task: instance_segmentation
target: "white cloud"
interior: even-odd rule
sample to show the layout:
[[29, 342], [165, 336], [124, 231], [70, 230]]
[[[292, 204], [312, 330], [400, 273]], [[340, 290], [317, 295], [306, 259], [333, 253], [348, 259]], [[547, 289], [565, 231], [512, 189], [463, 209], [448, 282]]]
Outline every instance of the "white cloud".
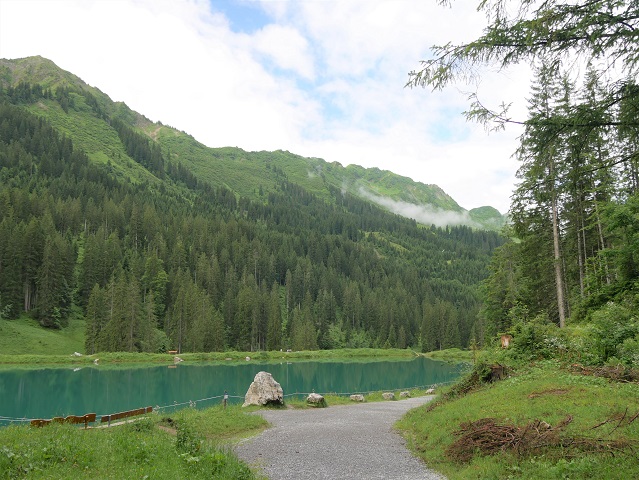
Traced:
[[[285, 149], [302, 155], [390, 170], [418, 181], [439, 185], [465, 208], [491, 204], [505, 213], [517, 164], [510, 156], [516, 147], [516, 131], [487, 136], [481, 126], [466, 123], [460, 114], [468, 106], [464, 90], [474, 90], [472, 86], [446, 89], [442, 92], [404, 88], [409, 72], [427, 55], [430, 45], [472, 38], [480, 33], [485, 18], [463, 2], [453, 2], [452, 10], [432, 3], [403, 0], [370, 0], [283, 2], [261, 2], [262, 9], [274, 20], [249, 34], [233, 30], [231, 20], [213, 10], [207, 0], [0, 0], [0, 57], [9, 59], [41, 54], [140, 113], [190, 133], [209, 146], [237, 146], [250, 150]], [[528, 89], [525, 68], [498, 75], [490, 73], [478, 88], [482, 99], [494, 107], [501, 100], [520, 99]]]
[[479, 227], [466, 211], [462, 212], [448, 211], [429, 205], [419, 205], [401, 201], [396, 201], [386, 197], [379, 196], [360, 188], [360, 192], [363, 196], [395, 213], [405, 217], [411, 218], [424, 225], [433, 225], [439, 227], [465, 225], [473, 227]]
[[308, 44], [305, 38], [294, 28], [271, 24], [258, 31], [254, 36], [255, 49], [259, 52], [264, 53], [276, 63], [278, 67], [294, 71], [299, 75], [308, 79], [312, 79], [315, 73], [311, 55], [308, 49]]

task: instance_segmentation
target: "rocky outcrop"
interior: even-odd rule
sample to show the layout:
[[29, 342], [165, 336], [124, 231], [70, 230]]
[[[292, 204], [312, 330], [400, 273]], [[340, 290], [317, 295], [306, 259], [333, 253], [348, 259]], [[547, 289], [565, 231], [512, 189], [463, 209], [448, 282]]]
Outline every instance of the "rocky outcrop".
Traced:
[[325, 399], [322, 395], [316, 393], [313, 393], [309, 394], [306, 400], [308, 405], [311, 406], [316, 407], [320, 407], [322, 408], [327, 406]]
[[254, 380], [249, 387], [245, 396], [245, 400], [243, 407], [250, 405], [256, 405], [260, 406], [269, 405], [283, 405], [283, 391], [280, 384], [274, 380], [273, 376], [269, 373], [263, 371], [256, 374]]

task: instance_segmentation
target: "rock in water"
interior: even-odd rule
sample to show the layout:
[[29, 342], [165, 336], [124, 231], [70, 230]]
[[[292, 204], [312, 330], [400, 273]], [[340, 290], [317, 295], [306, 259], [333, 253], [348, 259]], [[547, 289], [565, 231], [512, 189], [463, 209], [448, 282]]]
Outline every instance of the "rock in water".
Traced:
[[283, 391], [280, 384], [274, 380], [273, 376], [269, 373], [263, 371], [258, 373], [249, 387], [245, 396], [245, 400], [243, 407], [250, 405], [256, 405], [263, 406], [268, 404], [283, 405]]

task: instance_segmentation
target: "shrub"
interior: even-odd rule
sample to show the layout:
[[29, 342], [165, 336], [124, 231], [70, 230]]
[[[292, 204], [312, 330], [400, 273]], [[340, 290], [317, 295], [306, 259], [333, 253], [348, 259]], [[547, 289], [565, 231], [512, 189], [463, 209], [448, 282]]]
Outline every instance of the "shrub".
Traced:
[[635, 338], [639, 336], [639, 324], [632, 311], [627, 306], [610, 302], [592, 314], [591, 344], [593, 352], [598, 358], [598, 364], [604, 364], [614, 357], [623, 363], [629, 366], [636, 362], [637, 348]]
[[621, 363], [627, 366], [634, 368], [639, 368], [639, 334], [633, 338], [629, 338], [625, 339], [623, 343], [617, 347], [617, 353], [618, 351], [617, 357]]
[[566, 350], [566, 345], [557, 326], [549, 322], [545, 314], [541, 314], [527, 322], [518, 322], [513, 325], [512, 332], [513, 339], [512, 346], [509, 350], [511, 356], [521, 360], [542, 359], [552, 358], [557, 355], [559, 349]]

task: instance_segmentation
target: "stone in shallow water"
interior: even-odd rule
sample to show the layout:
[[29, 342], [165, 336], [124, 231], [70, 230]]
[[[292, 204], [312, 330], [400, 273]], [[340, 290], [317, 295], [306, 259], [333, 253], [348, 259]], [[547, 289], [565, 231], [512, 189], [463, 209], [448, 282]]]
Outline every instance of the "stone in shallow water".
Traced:
[[256, 374], [254, 380], [249, 387], [245, 396], [245, 400], [243, 407], [250, 405], [256, 405], [263, 406], [268, 404], [283, 405], [283, 391], [280, 384], [274, 380], [272, 374], [263, 371]]

